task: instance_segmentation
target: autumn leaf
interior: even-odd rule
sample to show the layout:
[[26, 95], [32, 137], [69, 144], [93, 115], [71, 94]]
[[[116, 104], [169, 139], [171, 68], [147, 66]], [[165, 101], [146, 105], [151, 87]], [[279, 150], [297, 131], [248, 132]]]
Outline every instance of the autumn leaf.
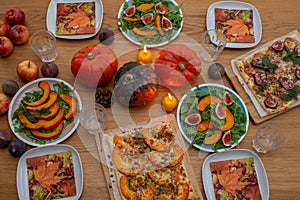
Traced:
[[45, 161], [44, 160], [40, 160], [39, 164], [38, 164], [36, 169], [33, 170], [35, 178], [40, 184], [43, 187], [47, 189], [49, 189], [51, 185], [56, 184], [61, 181], [61, 177], [55, 175], [56, 172], [60, 169], [59, 164], [61, 163], [57, 162], [56, 162], [47, 166]]
[[248, 28], [245, 24], [243, 20], [239, 18], [235, 18], [235, 19], [228, 20], [228, 21], [223, 23], [226, 25], [228, 25], [231, 27], [227, 30], [227, 34], [233, 35], [237, 35], [236, 34], [240, 36], [241, 35], [245, 35], [249, 33]]
[[91, 24], [90, 21], [89, 17], [86, 14], [86, 13], [80, 10], [77, 10], [77, 12], [73, 12], [66, 16], [66, 18], [72, 19], [72, 21], [70, 21], [67, 27], [68, 28], [72, 28], [78, 26], [79, 29], [84, 28], [90, 25]]
[[222, 171], [220, 175], [218, 172], [217, 176], [221, 185], [223, 186], [226, 191], [234, 195], [237, 194], [237, 191], [241, 190], [245, 187], [244, 183], [243, 183], [239, 181], [240, 177], [244, 174], [242, 172], [243, 168], [239, 168], [235, 170], [231, 171], [230, 170], [229, 166], [227, 166], [227, 169]]

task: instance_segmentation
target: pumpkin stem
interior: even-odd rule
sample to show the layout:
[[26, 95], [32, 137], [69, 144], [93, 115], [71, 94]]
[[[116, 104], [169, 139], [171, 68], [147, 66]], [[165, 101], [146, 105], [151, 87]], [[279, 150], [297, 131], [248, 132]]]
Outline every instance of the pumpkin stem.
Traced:
[[95, 56], [95, 54], [91, 52], [87, 54], [87, 58], [89, 59], [93, 59]]
[[186, 67], [184, 62], [179, 62], [178, 64], [178, 68], [181, 70], [185, 70]]
[[127, 81], [128, 79], [128, 81], [133, 79], [133, 75], [131, 74], [127, 74], [125, 78]]

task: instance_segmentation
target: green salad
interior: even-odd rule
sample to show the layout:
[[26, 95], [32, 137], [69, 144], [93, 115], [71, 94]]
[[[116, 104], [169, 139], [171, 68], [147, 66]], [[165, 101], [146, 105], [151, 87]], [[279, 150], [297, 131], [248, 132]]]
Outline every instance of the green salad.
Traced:
[[[172, 1], [168, 0], [134, 0], [130, 1], [126, 1], [123, 6], [122, 12], [119, 17], [118, 20], [121, 31], [133, 40], [143, 45], [158, 45], [162, 43], [170, 41], [181, 29], [182, 27], [183, 18], [181, 10], [181, 6], [179, 6]], [[163, 12], [158, 12], [155, 5], [151, 9], [146, 10], [142, 10], [136, 9], [132, 16], [128, 17], [123, 13], [130, 7], [135, 6], [135, 8], [143, 4], [150, 4], [157, 5], [155, 4], [162, 3], [165, 8]], [[162, 26], [163, 35], [160, 34], [155, 23], [155, 20], [158, 15], [160, 16], [160, 19], [167, 18], [171, 23], [172, 28], [168, 30], [164, 30]], [[134, 28], [144, 32], [152, 32], [154, 31], [158, 33], [154, 35], [142, 35], [136, 34], [133, 30]], [[149, 24], [145, 25], [142, 19], [143, 16], [150, 13], [152, 14], [152, 19], [150, 19]], [[140, 19], [135, 21], [128, 21], [131, 19]], [[159, 25], [163, 26], [162, 20], [160, 20], [161, 24]], [[131, 18], [127, 21], [126, 18]]]
[[[195, 145], [204, 146], [210, 148], [214, 151], [216, 151], [230, 147], [235, 144], [238, 144], [239, 139], [246, 133], [247, 129], [247, 117], [245, 112], [241, 106], [238, 102], [237, 98], [224, 89], [216, 87], [206, 88], [197, 87], [194, 91], [189, 91], [180, 108], [180, 123], [185, 134], [191, 141], [191, 146]], [[222, 130], [226, 123], [228, 116], [221, 119], [216, 112], [218, 106], [222, 107], [222, 108], [226, 107], [232, 114], [234, 121], [232, 125], [229, 130]], [[220, 102], [212, 102], [207, 105], [204, 110], [200, 111], [199, 108], [199, 103], [205, 96], [212, 96], [216, 97], [222, 101]], [[221, 137], [213, 144], [208, 145], [204, 143], [205, 138], [212, 136], [217, 131], [221, 131], [222, 133]], [[195, 114], [200, 116], [199, 121], [195, 124], [191, 124], [187, 121], [187, 117]], [[225, 93], [229, 94], [232, 99], [231, 105], [226, 105], [224, 98]], [[210, 121], [209, 126], [204, 130], [199, 126], [202, 126], [198, 124], [205, 121]], [[229, 140], [224, 145], [224, 136], [227, 132]]]

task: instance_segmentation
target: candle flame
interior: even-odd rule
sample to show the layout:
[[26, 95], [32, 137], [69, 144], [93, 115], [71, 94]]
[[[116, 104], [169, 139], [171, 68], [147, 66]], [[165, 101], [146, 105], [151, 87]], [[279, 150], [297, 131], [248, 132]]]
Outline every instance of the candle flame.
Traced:
[[171, 102], [173, 99], [173, 98], [171, 94], [169, 92], [168, 94], [168, 98]]
[[144, 51], [143, 49], [144, 53], [147, 53], [147, 49], [145, 44], [144, 46]]

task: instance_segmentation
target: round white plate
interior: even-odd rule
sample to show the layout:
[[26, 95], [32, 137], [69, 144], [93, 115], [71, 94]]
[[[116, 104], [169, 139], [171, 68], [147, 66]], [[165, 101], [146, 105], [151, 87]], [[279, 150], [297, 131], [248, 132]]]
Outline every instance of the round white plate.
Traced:
[[[243, 101], [239, 96], [239, 95], [229, 88], [225, 86], [217, 84], [213, 84], [211, 83], [209, 84], [204, 84], [197, 86], [193, 88], [182, 97], [179, 103], [177, 110], [177, 122], [180, 130], [184, 138], [190, 143], [192, 143], [192, 139], [187, 135], [186, 124], [181, 118], [181, 111], [184, 110], [188, 109], [185, 104], [189, 99], [189, 95], [186, 95], [190, 92], [198, 92], [203, 91], [205, 92], [213, 88], [218, 88], [226, 91], [230, 93], [230, 94], [235, 100], [235, 104], [237, 104], [240, 106], [241, 112], [245, 113], [246, 117], [246, 130], [244, 134], [239, 138], [238, 143], [233, 143], [230, 147], [226, 148], [219, 149], [216, 151], [220, 152], [233, 148], [239, 144], [244, 138], [247, 132], [249, 124], [249, 117], [247, 108]], [[201, 150], [209, 152], [215, 152], [213, 149], [213, 145], [198, 144], [194, 144], [193, 146]], [[195, 128], [196, 130], [196, 125]]]
[[[145, 45], [150, 48], [154, 48], [162, 46], [167, 44], [174, 40], [179, 34], [181, 31], [183, 24], [183, 14], [181, 9], [179, 9], [179, 13], [178, 13], [182, 18], [181, 24], [179, 29], [173, 33], [173, 35], [168, 41], [167, 39], [160, 43], [144, 44], [143, 44], [137, 40], [134, 34], [131, 30], [123, 31], [120, 25], [121, 25], [120, 22], [118, 22], [119, 28], [122, 34], [131, 42], [135, 44], [140, 46]], [[119, 10], [118, 15], [118, 19], [120, 19], [123, 17], [124, 5], [126, 2], [130, 5], [132, 5], [133, 0], [126, 0], [122, 5]], [[178, 4], [173, 0], [168, 0], [171, 2], [176, 6], [178, 6]], [[152, 36], [148, 36], [149, 38]]]
[[72, 92], [73, 92], [72, 95], [76, 98], [78, 106], [77, 109], [79, 112], [82, 108], [82, 103], [79, 95], [75, 89], [68, 83], [60, 79], [54, 78], [42, 78], [38, 79], [28, 83], [18, 90], [18, 91], [14, 96], [9, 106], [8, 117], [9, 124], [11, 129], [17, 138], [21, 140], [27, 144], [33, 146], [37, 146], [50, 145], [57, 144], [65, 140], [72, 135], [74, 131], [75, 131], [79, 124], [79, 118], [77, 117], [78, 113], [74, 117], [74, 121], [66, 126], [63, 130], [62, 132], [56, 140], [50, 139], [52, 140], [44, 140], [47, 142], [44, 144], [39, 144], [30, 138], [25, 135], [25, 133], [16, 132], [14, 129], [14, 126], [12, 118], [15, 111], [19, 106], [22, 100], [27, 92], [37, 91], [42, 90], [38, 87], [38, 83], [43, 80], [48, 82], [50, 85], [51, 89], [53, 89], [53, 85], [57, 83], [61, 83], [62, 82], [69, 87]]
[[207, 199], [211, 200], [215, 199], [214, 189], [210, 169], [210, 163], [213, 162], [221, 161], [226, 160], [234, 160], [244, 158], [251, 158], [251, 156], [254, 160], [254, 164], [258, 181], [258, 184], [260, 189], [260, 193], [262, 197], [262, 200], [268, 200], [269, 198], [269, 187], [268, 180], [265, 169], [261, 160], [255, 153], [249, 150], [243, 149], [235, 149], [233, 150], [229, 150], [224, 152], [218, 153], [213, 154], [207, 157], [203, 163], [202, 170], [202, 179]]
[[91, 34], [87, 34], [69, 35], [57, 35], [56, 32], [56, 19], [57, 7], [57, 3], [67, 3], [86, 2], [91, 2], [91, 0], [82, 0], [78, 1], [70, 0], [51, 0], [48, 7], [47, 13], [46, 24], [48, 31], [52, 32], [57, 38], [72, 39], [83, 39], [92, 37], [96, 35], [99, 31], [102, 24], [103, 16], [103, 8], [102, 1], [100, 0], [93, 0], [95, 3], [95, 10], [96, 24], [96, 28], [95, 33]]
[[76, 187], [76, 196], [69, 197], [65, 198], [62, 199], [67, 200], [75, 200], [79, 199], [82, 193], [83, 187], [83, 174], [82, 163], [79, 155], [76, 149], [71, 146], [62, 144], [58, 144], [60, 145], [51, 145], [42, 147], [34, 148], [25, 152], [19, 160], [17, 168], [16, 179], [18, 195], [19, 199], [25, 200], [29, 200], [30, 199], [29, 194], [28, 179], [26, 159], [29, 158], [41, 156], [56, 153], [67, 151], [71, 151], [74, 170], [74, 174]]
[[255, 42], [253, 43], [239, 43], [227, 42], [226, 47], [229, 48], [248, 48], [256, 46], [260, 41], [262, 36], [262, 28], [261, 21], [259, 13], [256, 8], [252, 5], [248, 3], [237, 1], [219, 1], [221, 2], [216, 2], [210, 5], [210, 6], [207, 11], [206, 23], [207, 29], [207, 30], [211, 29], [215, 29], [215, 17], [214, 12], [215, 8], [229, 9], [242, 10], [249, 9], [253, 11], [253, 20], [254, 32]]

